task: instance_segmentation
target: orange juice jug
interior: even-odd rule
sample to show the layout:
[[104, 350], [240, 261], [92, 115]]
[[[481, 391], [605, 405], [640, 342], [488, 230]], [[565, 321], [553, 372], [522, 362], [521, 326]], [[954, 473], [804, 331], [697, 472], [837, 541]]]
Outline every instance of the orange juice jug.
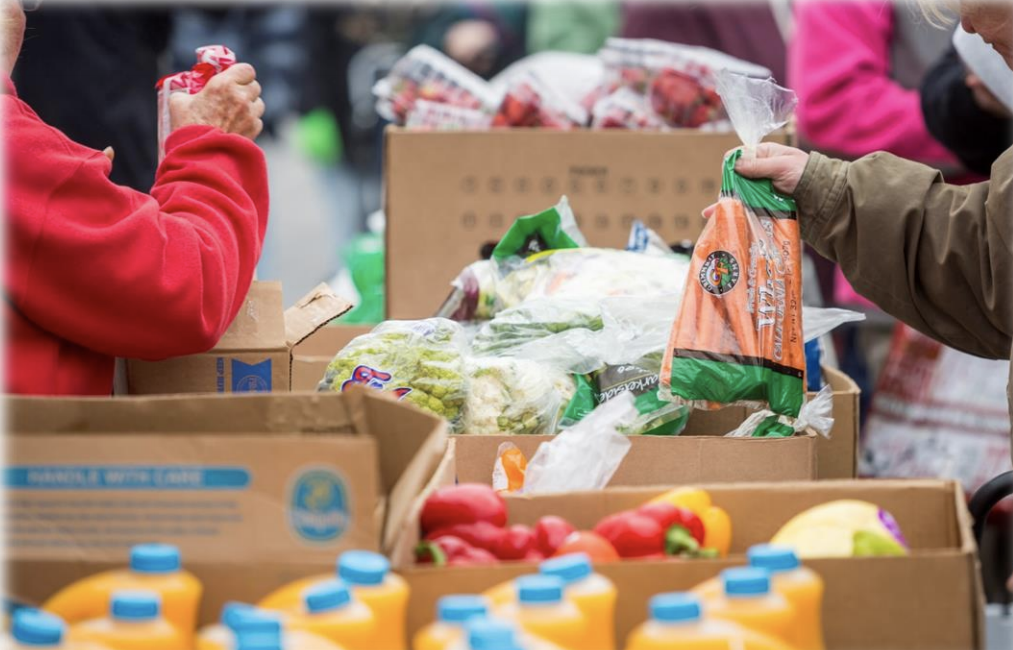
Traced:
[[583, 553], [575, 553], [544, 561], [540, 566], [540, 574], [561, 578], [564, 583], [564, 598], [574, 604], [583, 615], [586, 621], [585, 637], [580, 646], [587, 650], [615, 650], [615, 610], [617, 598], [616, 586], [607, 578], [593, 572], [589, 556]]
[[795, 622], [795, 613], [788, 601], [781, 595], [771, 591], [770, 573], [766, 570], [753, 567], [730, 568], [722, 572], [723, 594], [706, 602], [707, 616], [732, 621], [744, 627], [782, 640], [790, 644], [788, 637]]
[[288, 629], [308, 632], [338, 644], [347, 650], [378, 650], [382, 647], [377, 641], [379, 631], [373, 613], [367, 606], [355, 599], [348, 584], [339, 579], [332, 579], [309, 588], [304, 593], [304, 604], [302, 612], [289, 615], [287, 619]]
[[650, 601], [650, 619], [635, 628], [628, 637], [625, 650], [794, 650], [782, 641], [746, 629], [733, 622], [716, 619], [704, 618], [702, 605], [698, 595], [687, 593], [668, 593], [655, 596]]
[[750, 566], [768, 570], [771, 575], [772, 590], [784, 597], [794, 609], [796, 620], [786, 638], [796, 650], [825, 650], [822, 626], [822, 604], [824, 589], [824, 584], [820, 576], [810, 569], [802, 566], [794, 550], [788, 547], [765, 544], [751, 547], [747, 553]]
[[[338, 558], [337, 575], [351, 586], [353, 595], [373, 611], [377, 627], [376, 650], [406, 650], [406, 623], [409, 588], [404, 579], [390, 571], [389, 561], [380, 554], [364, 551], [347, 551]], [[300, 611], [303, 603], [302, 595], [305, 590], [319, 583], [334, 579], [334, 574], [324, 574], [295, 581], [265, 597], [258, 605], [263, 608], [289, 612]]]
[[447, 650], [463, 638], [465, 625], [470, 619], [487, 617], [490, 603], [484, 597], [475, 595], [449, 595], [440, 598], [437, 603], [437, 620], [419, 630], [414, 637], [412, 645], [413, 650]]
[[176, 547], [163, 544], [142, 544], [131, 548], [129, 569], [104, 572], [94, 575], [67, 586], [52, 597], [43, 605], [43, 609], [59, 616], [71, 625], [84, 620], [107, 617], [112, 592], [122, 590], [139, 590], [156, 592], [160, 597], [163, 616], [188, 636], [192, 635], [195, 629], [198, 608], [202, 593], [201, 583], [191, 574], [181, 569], [180, 554]]
[[109, 617], [84, 621], [71, 626], [68, 637], [71, 642], [97, 642], [113, 650], [176, 650], [189, 647], [190, 638], [162, 617], [160, 596], [156, 592], [136, 591], [116, 591], [112, 597]]
[[316, 635], [297, 630], [282, 631], [281, 613], [257, 609], [251, 605], [242, 603], [230, 602], [223, 607], [221, 623], [203, 628], [197, 635], [195, 650], [236, 650], [240, 634], [282, 634], [283, 647], [301, 650], [343, 650], [340, 646]]
[[463, 638], [450, 646], [449, 650], [562, 650], [559, 646], [538, 637], [528, 635], [518, 630], [512, 622], [487, 617], [471, 619], [465, 626]]
[[587, 622], [577, 607], [563, 598], [564, 584], [561, 578], [539, 574], [519, 577], [515, 582], [517, 594], [516, 602], [509, 603], [494, 610], [495, 615], [514, 622], [527, 633], [555, 644], [566, 650], [586, 650], [582, 645], [586, 637]]

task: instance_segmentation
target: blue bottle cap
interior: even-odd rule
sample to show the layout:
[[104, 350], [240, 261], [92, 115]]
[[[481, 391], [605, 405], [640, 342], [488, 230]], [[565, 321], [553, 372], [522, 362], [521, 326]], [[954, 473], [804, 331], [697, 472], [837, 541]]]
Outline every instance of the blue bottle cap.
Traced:
[[523, 576], [516, 579], [518, 599], [521, 604], [555, 604], [562, 601], [564, 584], [561, 578], [539, 574]]
[[43, 647], [58, 647], [62, 642], [66, 626], [62, 619], [56, 616], [40, 610], [27, 608], [17, 610], [13, 615], [11, 632], [14, 639], [23, 645]]
[[560, 578], [568, 585], [586, 578], [592, 575], [593, 571], [589, 556], [585, 553], [573, 553], [550, 559], [541, 563], [539, 570], [542, 575], [553, 576]]
[[729, 596], [761, 596], [770, 593], [770, 573], [765, 569], [750, 567], [738, 567], [724, 570], [721, 575], [725, 594]]
[[166, 544], [142, 544], [131, 547], [130, 558], [130, 569], [136, 572], [157, 574], [177, 572], [181, 565], [180, 554], [177, 547]]
[[307, 589], [303, 594], [304, 603], [308, 612], [312, 614], [329, 611], [344, 607], [351, 602], [351, 593], [346, 582], [338, 579], [323, 582]]
[[282, 628], [281, 619], [278, 613], [252, 608], [248, 610], [242, 610], [235, 612], [226, 625], [236, 634], [245, 633], [281, 633]]
[[280, 629], [275, 632], [251, 632], [243, 631], [236, 634], [236, 650], [282, 650], [282, 635]]
[[437, 605], [437, 614], [438, 620], [448, 623], [463, 623], [473, 618], [488, 616], [488, 599], [477, 595], [449, 595], [439, 598]]
[[651, 618], [657, 621], [668, 623], [685, 623], [698, 621], [701, 617], [701, 605], [698, 597], [688, 593], [673, 592], [657, 595], [651, 598], [649, 606]]
[[234, 601], [229, 601], [223, 605], [220, 617], [220, 622], [227, 627], [233, 628], [236, 621], [241, 617], [249, 613], [254, 613], [258, 610], [255, 606], [245, 603]]
[[516, 632], [512, 624], [505, 621], [489, 618], [475, 619], [467, 623], [466, 632], [470, 650], [519, 650]]
[[352, 550], [344, 552], [338, 560], [338, 576], [352, 585], [373, 586], [382, 584], [390, 570], [390, 562], [383, 556], [374, 552]]
[[749, 566], [765, 569], [773, 573], [790, 571], [800, 567], [800, 561], [794, 550], [790, 547], [765, 544], [759, 544], [748, 548], [747, 555]]
[[144, 621], [158, 618], [161, 607], [161, 599], [158, 593], [147, 591], [119, 591], [112, 594], [111, 605], [112, 618], [119, 620], [132, 621]]

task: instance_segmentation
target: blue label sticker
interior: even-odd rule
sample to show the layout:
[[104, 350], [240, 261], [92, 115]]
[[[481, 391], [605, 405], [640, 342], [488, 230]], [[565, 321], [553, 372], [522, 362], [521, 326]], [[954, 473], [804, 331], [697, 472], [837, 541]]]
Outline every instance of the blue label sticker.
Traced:
[[110, 465], [17, 465], [4, 469], [4, 483], [7, 488], [18, 490], [187, 490], [195, 491], [216, 490], [244, 490], [250, 485], [250, 474], [245, 468], [236, 467]]
[[272, 365], [271, 358], [256, 364], [248, 364], [232, 358], [231, 362], [232, 378], [232, 392], [270, 392], [272, 388]]
[[292, 484], [290, 499], [289, 522], [296, 534], [306, 540], [313, 542], [328, 542], [338, 539], [347, 529], [350, 517], [348, 497], [344, 480], [337, 472], [329, 468], [314, 467], [303, 471]]

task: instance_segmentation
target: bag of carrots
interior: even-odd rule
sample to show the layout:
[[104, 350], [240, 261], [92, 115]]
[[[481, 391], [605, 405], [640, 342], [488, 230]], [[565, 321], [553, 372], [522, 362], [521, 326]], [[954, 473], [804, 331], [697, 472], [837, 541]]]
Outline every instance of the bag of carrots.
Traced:
[[784, 436], [793, 434], [792, 419], [797, 418], [805, 399], [801, 282], [802, 250], [794, 200], [775, 191], [769, 180], [751, 180], [737, 174], [733, 165], [740, 156], [755, 155], [755, 147], [765, 135], [785, 124], [796, 103], [795, 94], [768, 81], [724, 72], [718, 76], [718, 90], [734, 127], [746, 147], [733, 151], [723, 162], [721, 196], [695, 247], [683, 299], [667, 347], [660, 378], [662, 396], [697, 408], [712, 409], [734, 404], [768, 408], [773, 414], [759, 425], [753, 436]]

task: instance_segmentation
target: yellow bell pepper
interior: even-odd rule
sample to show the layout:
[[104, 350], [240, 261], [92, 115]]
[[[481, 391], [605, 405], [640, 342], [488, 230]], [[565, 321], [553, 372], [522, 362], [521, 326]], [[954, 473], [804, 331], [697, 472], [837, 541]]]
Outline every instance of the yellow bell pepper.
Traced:
[[726, 512], [719, 507], [712, 505], [711, 497], [706, 491], [693, 487], [680, 487], [671, 490], [651, 500], [650, 503], [662, 502], [686, 509], [697, 515], [701, 520], [704, 526], [705, 536], [703, 547], [715, 549], [721, 558], [728, 555], [731, 543], [732, 528], [730, 518]]

